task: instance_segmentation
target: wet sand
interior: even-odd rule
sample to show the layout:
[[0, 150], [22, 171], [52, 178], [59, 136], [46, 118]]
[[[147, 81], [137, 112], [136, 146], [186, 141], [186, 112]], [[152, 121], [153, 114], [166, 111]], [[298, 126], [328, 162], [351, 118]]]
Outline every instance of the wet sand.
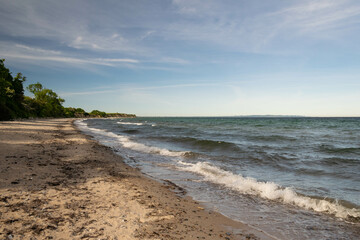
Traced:
[[184, 190], [170, 182], [160, 182], [150, 178], [124, 163], [121, 156], [115, 154], [107, 147], [100, 145], [89, 137], [79, 132], [73, 125], [71, 119], [40, 120], [0, 122], [0, 239], [192, 239], [270, 239], [267, 235], [248, 226], [230, 219], [216, 212], [208, 210], [188, 196]]

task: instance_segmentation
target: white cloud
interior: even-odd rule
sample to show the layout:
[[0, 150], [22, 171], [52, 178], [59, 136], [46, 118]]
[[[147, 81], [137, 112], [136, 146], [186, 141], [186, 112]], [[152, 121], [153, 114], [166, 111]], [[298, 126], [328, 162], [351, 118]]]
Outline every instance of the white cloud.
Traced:
[[138, 63], [138, 61], [134, 59], [103, 59], [105, 58], [100, 59], [82, 58], [78, 58], [62, 56], [46, 56], [30, 55], [18, 54], [6, 53], [2, 55], [6, 58], [17, 59], [36, 61], [49, 61], [60, 62], [68, 64], [92, 64], [96, 65], [113, 66], [117, 66], [113, 63]]
[[[331, 29], [338, 29], [345, 26], [353, 23], [351, 19], [356, 16], [360, 17], [360, 5], [346, 4], [350, 1], [323, 1], [310, 2], [306, 2], [300, 5], [288, 8], [282, 9], [281, 11], [275, 12], [268, 15], [271, 16], [278, 17], [284, 21], [283, 23], [284, 27], [292, 28], [301, 32], [311, 32], [311, 34], [317, 31], [323, 31]], [[356, 20], [360, 23], [360, 18]]]
[[172, 2], [174, 6], [176, 6], [179, 13], [184, 15], [195, 16], [202, 18], [203, 17], [215, 16], [219, 15], [219, 11], [222, 11], [221, 12], [227, 8], [228, 8], [226, 3], [223, 3], [219, 1], [213, 0], [208, 0], [205, 2], [202, 0], [173, 0]]
[[[75, 92], [65, 92], [61, 93], [62, 96], [83, 95], [103, 94], [106, 93], [128, 92], [140, 91], [142, 92], [165, 89], [171, 89], [192, 88], [196, 87], [215, 86], [223, 86], [223, 84], [215, 83], [189, 83], [187, 84], [180, 84], [164, 85], [160, 85], [146, 86], [140, 87], [128, 86], [124, 85], [119, 87], [120, 86], [112, 86], [110, 89], [103, 89], [103, 87], [99, 87], [98, 90], [85, 91]], [[109, 86], [105, 87], [109, 88]]]
[[141, 62], [135, 59], [134, 59], [122, 58], [124, 59], [116, 58], [117, 59], [113, 58], [98, 58], [100, 59], [95, 59], [100, 62], [117, 63], [137, 63]]
[[101, 49], [96, 43], [88, 41], [85, 41], [81, 36], [77, 36], [75, 40], [70, 43], [69, 46], [80, 49], [82, 48], [86, 48], [97, 49], [95, 50]]
[[[264, 1], [233, 0], [225, 1], [209, 0], [205, 2], [200, 0], [177, 0], [155, 4], [144, 1], [136, 4], [130, 1], [108, 2], [106, 4], [79, 0], [75, 2], [66, 1], [41, 3], [24, 1], [4, 1], [0, 14], [0, 31], [5, 35], [18, 39], [44, 40], [57, 47], [68, 47], [98, 58], [111, 56], [116, 59], [126, 56], [123, 60], [117, 62], [132, 62], [125, 59], [139, 59], [144, 63], [159, 63], [184, 65], [191, 63], [184, 56], [196, 55], [197, 46], [203, 49], [206, 55], [208, 49], [242, 52], [263, 53], [272, 53], [300, 51], [307, 47], [305, 41], [315, 45], [322, 41], [336, 41], [345, 37], [346, 33], [353, 33], [359, 25], [360, 19], [360, 5], [357, 1], [345, 0]], [[183, 53], [178, 44], [192, 47], [195, 51]], [[213, 61], [204, 57], [201, 61]], [[69, 57], [77, 59], [79, 56], [70, 55]], [[117, 61], [105, 61], [106, 64], [113, 63]], [[84, 63], [89, 61], [85, 59]]]
[[60, 51], [49, 50], [20, 44], [16, 44], [12, 46], [5, 43], [0, 49], [2, 52], [2, 57], [8, 58], [28, 61], [33, 62], [49, 62], [47, 61], [56, 62], [60, 62], [71, 65], [85, 65], [89, 64], [94, 65], [113, 66], [119, 66], [119, 64], [136, 64], [140, 62], [136, 59], [124, 58], [91, 58], [71, 55], [67, 55]]
[[136, 40], [132, 40], [126, 39], [119, 34], [115, 33], [108, 35], [103, 35], [100, 33], [85, 31], [87, 32], [83, 32], [81, 36], [79, 35], [74, 39], [71, 37], [65, 40], [66, 45], [73, 48], [80, 49], [89, 50], [97, 52], [114, 52], [130, 54], [139, 55], [147, 55], [151, 50], [143, 46], [135, 44]]
[[[87, 1], [68, 1], [39, 3], [32, 1], [7, 1], [2, 3], [0, 11], [0, 29], [2, 33], [19, 39], [24, 38], [29, 38], [45, 40], [74, 48], [102, 52], [100, 51], [127, 53], [141, 55], [147, 55], [150, 50], [141, 44], [137, 39], [130, 36], [125, 38], [120, 31], [126, 25], [121, 18], [122, 14], [117, 13], [118, 9], [115, 8], [105, 14], [97, 4], [92, 4]], [[110, 19], [109, 16], [118, 16], [118, 18]]]
[[29, 52], [45, 54], [51, 54], [58, 55], [62, 53], [60, 51], [56, 51], [52, 50], [44, 49], [33, 47], [28, 46], [21, 44], [15, 44], [15, 47], [26, 50]]
[[[186, 1], [174, 0], [173, 3], [177, 8], [179, 13], [186, 17], [181, 18], [170, 26], [168, 30], [170, 36], [184, 40], [198, 41], [209, 44], [213, 44], [235, 50], [255, 52], [268, 52], [274, 51], [274, 44], [285, 43], [280, 45], [282, 49], [286, 49], [287, 44], [302, 44], [303, 39], [316, 40], [324, 40], [331, 41], [343, 38], [347, 34], [353, 34], [354, 30], [359, 29], [360, 17], [360, 5], [358, 1], [342, 0], [323, 0], [287, 1], [279, 3], [275, 1], [271, 2], [266, 1], [258, 3], [257, 8], [248, 1], [235, 1], [230, 3], [226, 3], [218, 1], [210, 1], [205, 3], [202, 1]], [[176, 28], [176, 32], [171, 30]]]

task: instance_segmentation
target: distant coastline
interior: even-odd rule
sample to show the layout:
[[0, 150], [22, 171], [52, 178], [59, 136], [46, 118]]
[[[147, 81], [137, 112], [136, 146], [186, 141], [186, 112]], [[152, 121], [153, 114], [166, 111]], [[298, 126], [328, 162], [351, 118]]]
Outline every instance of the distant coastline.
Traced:
[[304, 118], [308, 116], [296, 115], [272, 115], [268, 114], [266, 115], [245, 115], [235, 116], [233, 117], [246, 118]]
[[[104, 116], [96, 116], [95, 117], [104, 118], [134, 118], [138, 117], [134, 114], [118, 113], [106, 113], [106, 115]], [[89, 117], [93, 117], [95, 116], [89, 116]]]

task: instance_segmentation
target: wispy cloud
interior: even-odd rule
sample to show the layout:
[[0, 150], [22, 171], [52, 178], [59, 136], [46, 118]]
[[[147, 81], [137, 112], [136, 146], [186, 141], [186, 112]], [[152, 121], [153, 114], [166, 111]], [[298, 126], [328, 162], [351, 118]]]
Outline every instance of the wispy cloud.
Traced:
[[[301, 32], [311, 32], [312, 35], [315, 32], [328, 30], [331, 29], [339, 29], [345, 25], [354, 24], [353, 19], [355, 17], [360, 17], [360, 6], [353, 5], [350, 1], [337, 1], [321, 0], [319, 1], [314, 1], [302, 3], [301, 5], [294, 6], [269, 14], [269, 16], [282, 18], [284, 26], [290, 27], [296, 29]], [[360, 22], [359, 18], [355, 21]]]
[[138, 55], [142, 56], [146, 56], [150, 54], [151, 50], [140, 44], [135, 40], [131, 39], [127, 39], [123, 37], [118, 33], [112, 33], [108, 35], [103, 35], [95, 32], [85, 31], [80, 34], [82, 35], [76, 34], [74, 39], [71, 35], [66, 41], [66, 44], [70, 47], [77, 49], [81, 49], [93, 51], [98, 52], [114, 52]]
[[185, 65], [193, 63], [191, 61], [180, 58], [168, 57], [161, 57], [160, 59], [155, 59], [150, 61], [152, 62], [156, 62], [163, 63], [176, 64]]
[[29, 52], [37, 53], [46, 54], [60, 55], [61, 53], [62, 52], [53, 50], [45, 49], [44, 49], [33, 47], [28, 46], [20, 44], [15, 44], [15, 48], [16, 46], [17, 48], [27, 50]]
[[119, 58], [98, 58], [100, 59], [95, 59], [95, 60], [100, 62], [117, 63], [139, 63], [140, 61], [135, 59], [121, 58], [123, 59]]
[[72, 65], [75, 64], [85, 65], [89, 64], [94, 65], [113, 66], [117, 66], [120, 64], [135, 64], [139, 63], [139, 60], [127, 58], [96, 58], [69, 56], [60, 51], [56, 51], [47, 49], [38, 48], [20, 44], [16, 44], [13, 46], [8, 46], [5, 42], [4, 47], [0, 48], [2, 52], [2, 57], [8, 58], [12, 59], [27, 60], [31, 62], [49, 62], [47, 61], [55, 62], [59, 62]]
[[[57, 2], [52, 1], [45, 4], [30, 0], [26, 1], [3, 1], [0, 11], [0, 30], [3, 36], [10, 36], [18, 49], [27, 50], [39, 55], [44, 54], [39, 60], [115, 66], [122, 63], [129, 63], [129, 67], [166, 69], [170, 66], [158, 66], [159, 63], [180, 67], [201, 62], [207, 63], [214, 62], [214, 58], [207, 57], [215, 51], [244, 52], [263, 54], [299, 52], [308, 47], [306, 43], [311, 42], [314, 46], [325, 41], [336, 42], [355, 30], [359, 30], [360, 16], [360, 4], [355, 0], [256, 1], [240, 0], [219, 1], [213, 0], [204, 1], [198, 0], [175, 0], [152, 4], [146, 1], [140, 1], [135, 4], [131, 1], [111, 1], [103, 3], [80, 0], [75, 2], [68, 0]], [[30, 59], [33, 55], [19, 50], [10, 54], [14, 58]], [[42, 46], [39, 42], [50, 45]]]
[[[201, 1], [186, 1], [174, 0], [173, 4], [177, 7], [179, 15], [186, 16], [171, 25], [170, 29], [178, 29], [170, 34], [174, 37], [186, 40], [191, 40], [230, 48], [234, 50], [257, 52], [266, 52], [271, 51], [274, 47], [274, 43], [285, 42], [290, 43], [295, 41], [300, 45], [299, 36], [306, 39], [326, 39], [331, 33], [332, 39], [342, 38], [345, 32], [350, 33], [359, 26], [360, 20], [360, 6], [357, 1], [345, 0], [323, 0], [287, 1], [275, 4], [272, 2], [264, 2], [256, 4], [251, 4], [247, 1], [235, 1], [230, 4], [224, 4], [218, 1], [210, 1], [205, 4]], [[281, 46], [283, 50], [287, 44], [283, 44]], [[267, 7], [265, 11], [261, 6]]]
[[71, 57], [57, 56], [37, 56], [33, 55], [9, 54], [5, 53], [2, 57], [13, 59], [19, 59], [35, 61], [49, 61], [60, 62], [68, 64], [91, 64], [98, 65], [111, 66], [115, 66], [114, 62], [115, 63], [138, 63], [139, 61], [132, 59], [100, 59], [78, 58]]
[[163, 89], [192, 88], [196, 87], [215, 86], [224, 86], [224, 84], [222, 83], [188, 83], [184, 84], [174, 84], [168, 85], [146, 86], [139, 87], [129, 86], [114, 86], [107, 90], [100, 87], [99, 90], [82, 91], [76, 92], [64, 92], [60, 93], [61, 96], [65, 96], [84, 95], [92, 95], [96, 94], [113, 93], [123, 92], [140, 91], [146, 91]]
[[[61, 2], [48, 2], [45, 4], [32, 1], [3, 1], [0, 11], [1, 18], [0, 25], [0, 30], [5, 34], [19, 38], [30, 38], [40, 40], [45, 40], [72, 48], [93, 51], [98, 51], [116, 52], [140, 55], [148, 55], [151, 50], [147, 48], [138, 41], [136, 37], [130, 35], [125, 37], [123, 33], [123, 27], [132, 27], [125, 24], [122, 14], [118, 14], [118, 6], [116, 6], [105, 13], [99, 10], [102, 6], [96, 3], [92, 4], [87, 1], [80, 0], [75, 3], [71, 1], [65, 0]], [[145, 30], [137, 35], [141, 35], [149, 30]], [[113, 5], [109, 3], [106, 5]]]

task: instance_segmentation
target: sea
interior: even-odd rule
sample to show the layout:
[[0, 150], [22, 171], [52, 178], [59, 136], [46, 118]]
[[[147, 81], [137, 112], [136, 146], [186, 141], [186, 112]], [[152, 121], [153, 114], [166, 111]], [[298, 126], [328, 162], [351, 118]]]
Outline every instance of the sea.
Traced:
[[170, 181], [185, 189], [188, 194], [211, 210], [217, 211], [232, 219], [239, 221], [261, 230], [275, 239], [360, 239], [360, 118], [318, 118], [296, 117], [138, 117], [136, 118], [96, 119], [77, 120], [75, 123], [80, 130], [96, 139], [99, 143], [112, 148], [114, 152], [122, 156], [127, 164], [138, 168], [144, 173], [159, 181]]

